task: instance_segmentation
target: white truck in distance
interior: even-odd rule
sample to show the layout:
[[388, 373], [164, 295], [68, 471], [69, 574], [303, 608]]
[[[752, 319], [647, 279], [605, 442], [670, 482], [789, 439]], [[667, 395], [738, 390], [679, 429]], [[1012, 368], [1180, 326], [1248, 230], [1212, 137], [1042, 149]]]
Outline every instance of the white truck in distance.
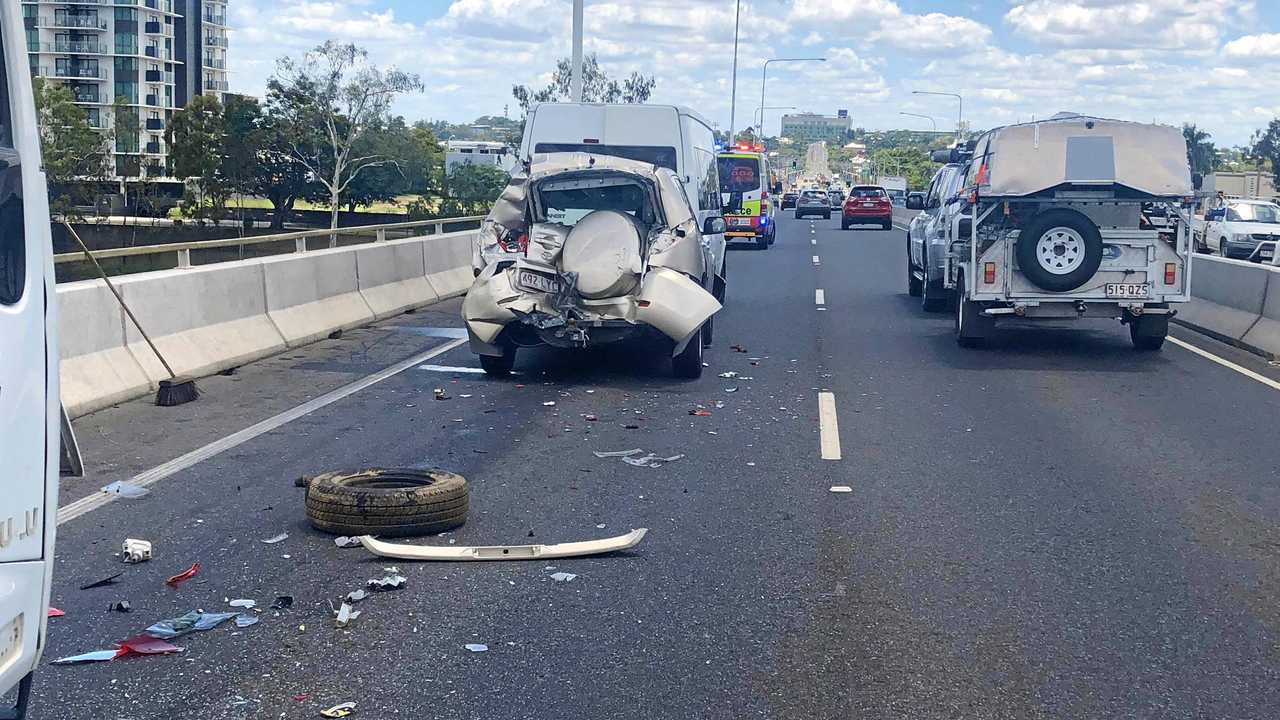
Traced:
[[907, 190], [907, 178], [899, 176], [882, 176], [877, 179], [876, 184], [885, 189], [893, 205], [902, 206], [904, 203]]
[[[1117, 319], [1129, 326], [1133, 345], [1140, 350], [1158, 350], [1166, 339], [1173, 304], [1190, 300], [1191, 204], [1193, 193], [1184, 140], [1179, 128], [1119, 121], [1062, 113], [1047, 120], [992, 129], [974, 141], [960, 196], [966, 208], [956, 215], [948, 232], [945, 285], [956, 294], [955, 335], [961, 346], [976, 346], [992, 333], [997, 322], [1062, 321], [1089, 318]], [[1159, 205], [1173, 221], [1173, 229], [1158, 229], [1143, 221], [1143, 209]], [[959, 161], [958, 149], [935, 161]]]

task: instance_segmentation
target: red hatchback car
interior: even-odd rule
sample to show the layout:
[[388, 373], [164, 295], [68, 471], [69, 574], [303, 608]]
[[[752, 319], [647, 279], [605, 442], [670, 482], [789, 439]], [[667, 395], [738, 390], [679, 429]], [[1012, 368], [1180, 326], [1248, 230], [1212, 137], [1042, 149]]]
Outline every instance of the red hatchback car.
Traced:
[[883, 187], [865, 185], [853, 187], [845, 199], [842, 209], [841, 226], [843, 230], [857, 224], [879, 224], [881, 228], [887, 230], [892, 228], [892, 206], [889, 196]]

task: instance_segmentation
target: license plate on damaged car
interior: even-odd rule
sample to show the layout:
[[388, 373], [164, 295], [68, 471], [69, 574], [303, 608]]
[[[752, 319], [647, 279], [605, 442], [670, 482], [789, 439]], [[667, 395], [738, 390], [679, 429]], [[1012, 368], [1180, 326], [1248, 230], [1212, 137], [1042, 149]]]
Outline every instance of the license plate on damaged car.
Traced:
[[517, 283], [526, 288], [541, 292], [554, 294], [560, 292], [561, 286], [560, 281], [556, 278], [534, 272], [523, 270], [517, 272]]
[[1104, 287], [1105, 295], [1110, 298], [1145, 298], [1149, 296], [1151, 287], [1150, 283], [1107, 283]]

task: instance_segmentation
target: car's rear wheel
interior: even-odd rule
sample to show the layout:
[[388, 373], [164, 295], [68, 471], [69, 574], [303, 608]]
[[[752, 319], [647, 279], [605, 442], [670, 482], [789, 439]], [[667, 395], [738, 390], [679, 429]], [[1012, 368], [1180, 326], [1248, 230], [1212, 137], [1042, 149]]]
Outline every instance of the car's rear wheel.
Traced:
[[[697, 379], [702, 375], [703, 346], [700, 337], [691, 338], [685, 348], [678, 354], [673, 357], [673, 373], [676, 377], [688, 379]], [[704, 331], [700, 329], [699, 334]]]
[[483, 355], [479, 356], [481, 367], [487, 375], [500, 377], [509, 375], [513, 367], [516, 353], [516, 347], [509, 345], [503, 346], [503, 355], [499, 356]]
[[908, 293], [910, 297], [919, 297], [922, 292], [922, 282], [916, 278], [915, 273], [916, 269], [911, 259], [911, 243], [909, 233], [907, 239], [907, 267]]
[[929, 279], [929, 271], [928, 244], [924, 243], [922, 249], [922, 263], [921, 272], [923, 279], [921, 286], [921, 307], [924, 312], [936, 312], [946, 309], [945, 291], [940, 280], [936, 282]]

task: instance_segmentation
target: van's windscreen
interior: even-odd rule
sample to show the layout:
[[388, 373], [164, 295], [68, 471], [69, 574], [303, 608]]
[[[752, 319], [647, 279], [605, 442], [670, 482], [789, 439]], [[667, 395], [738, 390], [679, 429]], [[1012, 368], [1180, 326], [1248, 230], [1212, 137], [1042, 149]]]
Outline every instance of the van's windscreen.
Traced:
[[677, 171], [677, 156], [675, 148], [658, 146], [639, 146], [561, 143], [537, 143], [534, 149], [535, 153], [580, 152], [608, 155], [643, 162]]
[[718, 157], [718, 171], [722, 193], [758, 191], [761, 187], [759, 159], [750, 157]]

